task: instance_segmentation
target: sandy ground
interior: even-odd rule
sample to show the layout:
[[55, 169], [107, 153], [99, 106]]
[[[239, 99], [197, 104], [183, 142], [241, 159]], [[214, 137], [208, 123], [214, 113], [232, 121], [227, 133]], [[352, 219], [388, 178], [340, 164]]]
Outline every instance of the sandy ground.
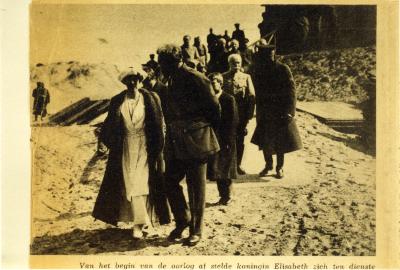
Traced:
[[[262, 155], [253, 144], [247, 143], [243, 166], [249, 174], [234, 181], [234, 202], [228, 206], [212, 206], [219, 199], [215, 182], [207, 182], [204, 234], [202, 242], [191, 248], [179, 244], [170, 245], [165, 239], [174, 224], [158, 227], [161, 237], [139, 241], [131, 240], [130, 225], [115, 228], [93, 219], [91, 213], [104, 172], [106, 160], [95, 157], [96, 143], [93, 126], [45, 127], [33, 127], [32, 132], [32, 156], [34, 164], [32, 186], [32, 254], [117, 254], [140, 255], [361, 255], [375, 255], [375, 159], [364, 151], [357, 142], [355, 136], [339, 133], [322, 124], [307, 114], [299, 113], [297, 121], [304, 144], [303, 150], [286, 155], [285, 178], [277, 181], [273, 174], [261, 179], [256, 174], [264, 167]], [[255, 124], [253, 120], [248, 127], [252, 135]]]

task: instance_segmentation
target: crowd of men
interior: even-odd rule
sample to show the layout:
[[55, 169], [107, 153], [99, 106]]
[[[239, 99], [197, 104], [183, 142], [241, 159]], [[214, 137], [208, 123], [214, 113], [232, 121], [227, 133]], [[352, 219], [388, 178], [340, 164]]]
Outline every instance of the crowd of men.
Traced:
[[227, 71], [229, 69], [228, 58], [230, 54], [240, 54], [242, 57], [244, 71], [247, 70], [251, 62], [252, 51], [248, 48], [247, 48], [249, 40], [245, 36], [244, 31], [240, 29], [240, 24], [236, 22], [235, 27], [237, 29], [232, 32], [232, 36], [229, 36], [228, 32], [226, 29], [224, 35], [216, 35], [211, 27], [207, 39], [207, 46], [203, 44], [199, 36], [195, 37], [192, 45], [192, 37], [186, 34], [183, 38], [183, 43], [181, 47], [182, 52], [183, 62], [188, 66], [194, 68], [198, 71], [204, 73], [209, 74], [213, 72], [218, 72], [222, 73]]
[[[163, 155], [165, 163], [165, 191], [177, 226], [168, 236], [169, 241], [176, 241], [180, 239], [184, 230], [189, 227], [190, 236], [187, 240], [187, 245], [195, 245], [200, 241], [202, 234], [205, 200], [206, 178], [217, 182], [220, 199], [216, 204], [227, 205], [231, 202], [232, 179], [247, 173], [241, 165], [244, 151], [244, 139], [248, 132], [247, 126], [256, 109], [257, 126], [252, 138], [252, 143], [256, 144], [264, 152], [265, 166], [260, 173], [260, 177], [266, 176], [273, 168], [272, 155], [277, 155], [277, 163], [275, 169], [275, 177], [279, 179], [283, 177], [284, 154], [301, 148], [301, 142], [294, 119], [296, 98], [295, 85], [289, 67], [275, 60], [275, 46], [267, 44], [266, 40], [261, 39], [256, 46], [256, 51], [249, 52], [245, 35], [239, 24], [235, 24], [236, 29], [230, 38], [227, 32], [222, 36], [215, 35], [211, 27], [207, 40], [207, 46], [203, 45], [199, 37], [195, 38], [192, 45], [190, 35], [185, 35], [181, 46], [168, 44], [158, 48], [158, 63], [155, 59], [155, 55], [151, 53], [149, 62], [142, 65], [147, 76], [143, 81], [143, 87], [158, 94], [160, 98], [166, 126], [166, 139]], [[187, 181], [189, 202], [188, 206], [180, 183], [185, 177]]]

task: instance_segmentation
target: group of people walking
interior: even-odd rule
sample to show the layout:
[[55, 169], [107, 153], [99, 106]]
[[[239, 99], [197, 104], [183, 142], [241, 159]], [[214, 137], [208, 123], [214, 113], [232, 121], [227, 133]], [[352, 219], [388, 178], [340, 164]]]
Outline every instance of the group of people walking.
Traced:
[[[191, 48], [189, 36], [185, 36], [183, 46], [168, 44], [158, 48], [158, 63], [153, 58], [143, 66], [146, 76], [135, 69], [122, 73], [119, 79], [127, 89], [111, 99], [108, 115], [101, 129], [99, 137], [110, 151], [107, 166], [93, 212], [95, 218], [114, 225], [121, 221], [130, 221], [134, 224], [132, 234], [134, 239], [157, 234], [152, 224], [155, 219], [160, 224], [170, 223], [169, 209], [173, 212], [175, 227], [168, 236], [170, 242], [181, 241], [184, 230], [189, 227], [189, 236], [183, 242], [191, 247], [201, 241], [205, 207], [206, 179], [216, 180], [220, 198], [217, 204], [228, 205], [231, 201], [232, 179], [245, 172], [241, 166], [244, 150], [244, 139], [247, 134], [247, 125], [256, 110], [257, 125], [252, 140], [263, 152], [266, 163], [259, 176], [266, 176], [273, 168], [272, 155], [277, 154], [276, 177], [283, 178], [284, 153], [301, 149], [301, 142], [294, 119], [296, 98], [294, 81], [288, 66], [275, 61], [275, 48], [262, 41], [258, 45], [251, 68], [251, 75], [243, 71], [243, 57], [239, 52], [228, 55], [228, 70], [221, 72], [203, 72], [187, 61], [196, 55], [207, 63], [207, 54]], [[181, 183], [186, 178], [189, 203], [186, 201]]]

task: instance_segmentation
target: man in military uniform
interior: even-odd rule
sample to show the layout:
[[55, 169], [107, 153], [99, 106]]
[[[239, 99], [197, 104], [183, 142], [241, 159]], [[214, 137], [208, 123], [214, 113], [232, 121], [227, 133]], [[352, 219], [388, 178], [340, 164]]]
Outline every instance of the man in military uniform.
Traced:
[[250, 75], [242, 72], [242, 59], [240, 54], [233, 54], [228, 57], [228, 61], [230, 69], [227, 72], [223, 73], [224, 91], [233, 96], [234, 96], [237, 104], [239, 120], [237, 127], [237, 169], [239, 174], [243, 175], [245, 172], [241, 167], [244, 150], [244, 138], [247, 134], [247, 130], [246, 128], [249, 121], [253, 116], [255, 103], [255, 93], [253, 83]]
[[265, 168], [259, 173], [260, 177], [266, 176], [273, 167], [272, 155], [277, 154], [276, 177], [279, 179], [283, 177], [284, 154], [301, 149], [302, 144], [294, 118], [296, 110], [296, 96], [294, 79], [288, 66], [275, 60], [275, 46], [261, 43], [258, 47], [258, 51], [255, 57], [255, 64], [253, 76], [256, 94], [256, 113], [257, 125], [251, 141], [258, 146], [263, 152], [265, 160]]
[[[183, 64], [181, 48], [170, 43], [158, 49], [158, 58], [161, 70], [168, 83], [165, 98], [161, 98], [167, 128], [165, 150], [166, 169], [165, 173], [167, 194], [177, 227], [169, 235], [168, 240], [175, 241], [180, 239], [185, 228], [189, 226], [190, 234], [185, 243], [190, 246], [196, 245], [200, 241], [202, 234], [204, 210], [205, 206], [206, 166], [209, 157], [219, 151], [219, 146], [215, 135], [209, 125], [216, 126], [220, 121], [220, 108], [218, 100], [215, 96], [210, 81], [201, 73]], [[186, 177], [190, 209], [188, 206], [180, 182]], [[206, 152], [199, 153], [200, 149]]]

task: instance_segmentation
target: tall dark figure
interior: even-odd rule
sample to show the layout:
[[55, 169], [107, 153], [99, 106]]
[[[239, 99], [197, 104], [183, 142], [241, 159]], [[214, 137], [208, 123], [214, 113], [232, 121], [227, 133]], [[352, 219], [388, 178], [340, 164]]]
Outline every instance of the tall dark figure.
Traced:
[[[209, 157], [219, 151], [217, 138], [211, 126], [217, 126], [220, 120], [220, 110], [219, 103], [213, 92], [210, 82], [202, 73], [188, 67], [182, 63], [182, 55], [181, 48], [170, 44], [158, 49], [158, 59], [162, 72], [167, 79], [167, 89], [166, 98], [161, 101], [165, 103], [165, 119], [167, 127], [165, 156], [166, 166], [166, 171], [165, 175], [168, 199], [176, 222], [176, 227], [170, 234], [168, 238], [172, 242], [181, 239], [183, 230], [189, 226], [190, 237], [183, 242], [189, 246], [196, 245], [200, 240], [202, 235], [203, 219], [205, 200], [206, 163]], [[190, 208], [188, 208], [180, 182], [186, 177], [187, 182]]]
[[239, 47], [240, 51], [244, 51], [246, 48], [245, 39], [245, 35], [244, 31], [240, 29], [240, 25], [239, 23], [235, 23], [235, 29], [232, 34], [232, 39], [235, 39], [239, 41]]
[[49, 102], [50, 104], [50, 95], [48, 90], [44, 87], [44, 83], [42, 82], [37, 82], [37, 87], [33, 90], [32, 97], [34, 98], [33, 107], [33, 113], [35, 117], [35, 121], [37, 121], [38, 117], [39, 115], [41, 119], [47, 115], [47, 106]]
[[259, 45], [258, 48], [253, 76], [256, 94], [256, 113], [257, 125], [251, 141], [258, 146], [263, 152], [265, 160], [265, 168], [258, 174], [262, 177], [267, 175], [269, 171], [273, 169], [273, 164], [272, 155], [277, 154], [276, 178], [283, 178], [284, 154], [290, 152], [298, 150], [302, 148], [302, 144], [294, 118], [296, 109], [296, 92], [294, 80], [290, 70], [288, 66], [275, 60], [275, 47], [272, 45]]

